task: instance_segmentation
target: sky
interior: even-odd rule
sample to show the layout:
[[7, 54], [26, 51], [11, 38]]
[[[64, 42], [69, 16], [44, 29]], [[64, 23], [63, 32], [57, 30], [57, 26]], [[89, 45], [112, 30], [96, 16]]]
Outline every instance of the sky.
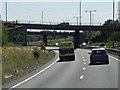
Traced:
[[[21, 22], [27, 22], [28, 24], [29, 20], [31, 23], [41, 23], [42, 21], [42, 11], [43, 13], [43, 22], [45, 23], [49, 23], [58, 24], [65, 21], [69, 22], [71, 24], [77, 24], [77, 17], [79, 17], [79, 10], [80, 4], [79, 2], [80, 0], [59, 0], [49, 0], [49, 3], [48, 0], [29, 0], [7, 0], [8, 10], [7, 8], [8, 16], [8, 21], [11, 20], [17, 20]], [[96, 12], [92, 12], [92, 17], [91, 15], [92, 21], [91, 19], [92, 24], [97, 25], [102, 23], [103, 24], [106, 20], [111, 19], [112, 19], [112, 0], [84, 0], [84, 3], [82, 0], [80, 1], [82, 1], [82, 24], [84, 25], [89, 24], [90, 20], [90, 14], [89, 12], [85, 12], [87, 9], [87, 11], [91, 11], [96, 10]], [[2, 16], [2, 20], [5, 20], [5, 0], [2, 0], [1, 4], [0, 5], [2, 6], [0, 10], [1, 16]], [[119, 0], [115, 0], [115, 18], [119, 17], [118, 16], [118, 7], [117, 5]], [[73, 18], [74, 17], [76, 18]]]
[[[9, 2], [79, 2], [80, 0], [7, 0]], [[114, 0], [81, 0], [82, 2], [112, 2]], [[118, 2], [120, 0], [115, 0], [115, 2]], [[1, 0], [2, 2], [7, 1], [5, 0]]]

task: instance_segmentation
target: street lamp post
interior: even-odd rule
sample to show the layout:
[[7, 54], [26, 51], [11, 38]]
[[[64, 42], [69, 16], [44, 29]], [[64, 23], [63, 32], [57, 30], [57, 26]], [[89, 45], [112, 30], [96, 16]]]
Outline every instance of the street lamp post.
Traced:
[[81, 27], [82, 19], [82, 1], [80, 0], [80, 6], [79, 15], [80, 13], [79, 18], [79, 23]]
[[77, 24], [78, 26], [78, 17], [73, 16], [75, 17], [72, 18], [76, 18]]
[[[113, 30], [114, 32], [115, 22], [115, 0], [113, 0]], [[114, 46], [114, 36], [113, 38], [113, 48]]]
[[[90, 14], [89, 13], [90, 17], [90, 27], [91, 25], [91, 18], [92, 12], [96, 12], [96, 10], [90, 11], [92, 10], [88, 11], [87, 10], [84, 12], [89, 12]], [[88, 41], [86, 42], [89, 42], [89, 36], [90, 32], [89, 35], [87, 31], [86, 34], [87, 32], [87, 37]]]
[[94, 13], [93, 12], [92, 16], [93, 14], [92, 19], [93, 17], [92, 21], [92, 25], [94, 25]]
[[5, 4], [6, 8], [6, 23], [7, 21], [7, 0], [6, 0]]
[[91, 18], [92, 12], [96, 12], [96, 10], [90, 11], [92, 10], [88, 11], [87, 10], [84, 12], [89, 12], [90, 14], [90, 27], [91, 25]]
[[43, 10], [42, 12], [42, 25], [43, 23]]

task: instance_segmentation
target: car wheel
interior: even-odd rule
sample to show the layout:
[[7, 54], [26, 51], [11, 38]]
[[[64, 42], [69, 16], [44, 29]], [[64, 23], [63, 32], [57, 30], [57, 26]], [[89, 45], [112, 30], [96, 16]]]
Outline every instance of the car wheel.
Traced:
[[72, 59], [74, 62], [75, 58], [75, 57], [73, 57]]
[[106, 64], [109, 64], [109, 61], [106, 61]]
[[60, 57], [60, 61], [62, 61], [64, 59]]
[[94, 65], [94, 62], [92, 61], [89, 62], [91, 63], [89, 64]]

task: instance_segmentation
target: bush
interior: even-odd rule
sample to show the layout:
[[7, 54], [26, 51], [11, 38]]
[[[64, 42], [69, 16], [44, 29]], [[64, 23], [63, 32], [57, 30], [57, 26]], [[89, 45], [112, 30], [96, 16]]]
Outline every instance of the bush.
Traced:
[[45, 43], [43, 42], [40, 43], [41, 50], [45, 51]]
[[36, 62], [39, 62], [39, 55], [40, 57], [39, 48], [37, 47], [33, 49], [33, 54], [34, 58], [38, 61]]

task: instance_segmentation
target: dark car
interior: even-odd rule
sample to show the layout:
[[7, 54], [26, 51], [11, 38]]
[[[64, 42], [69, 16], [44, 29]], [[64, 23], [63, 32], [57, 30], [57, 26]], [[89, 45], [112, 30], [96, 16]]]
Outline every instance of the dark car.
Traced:
[[69, 22], [63, 22], [57, 25], [65, 26], [69, 26]]
[[103, 43], [101, 43], [100, 46], [103, 47], [106, 45]]
[[100, 63], [104, 63], [109, 64], [109, 57], [105, 49], [106, 48], [98, 48], [96, 49], [92, 49], [92, 52], [90, 54], [90, 64]]

